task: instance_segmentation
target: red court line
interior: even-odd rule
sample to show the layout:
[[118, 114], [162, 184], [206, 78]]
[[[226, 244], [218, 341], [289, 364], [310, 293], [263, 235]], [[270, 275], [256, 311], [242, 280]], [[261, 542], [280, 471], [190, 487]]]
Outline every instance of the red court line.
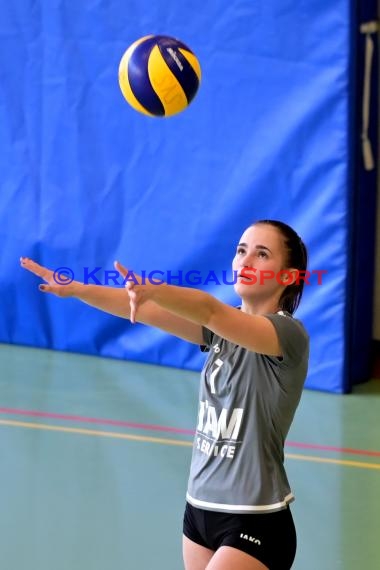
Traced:
[[93, 418], [89, 417], [54, 413], [7, 408], [0, 408], [0, 414], [20, 415], [34, 417], [56, 419], [86, 423], [124, 427], [146, 430], [153, 431], [171, 432], [172, 433], [194, 435], [194, 430], [163, 426], [117, 420]]
[[[151, 431], [176, 433], [194, 436], [195, 430], [174, 427], [132, 422], [117, 420], [95, 418], [75, 415], [62, 414], [38, 411], [7, 408], [0, 408], [0, 414], [15, 415], [20, 415], [32, 417], [46, 418], [102, 425], [107, 425], [132, 428]], [[291, 447], [305, 449], [310, 449], [324, 451], [332, 451], [342, 453], [375, 457], [380, 457], [380, 451], [375, 451], [324, 445], [304, 443], [300, 442], [286, 441], [286, 447]]]
[[380, 457], [380, 451], [374, 451], [357, 449], [340, 447], [305, 443], [286, 441], [286, 447], [293, 447], [305, 449], [309, 449], [329, 451], [334, 451], [342, 453], [361, 455], [376, 457]]

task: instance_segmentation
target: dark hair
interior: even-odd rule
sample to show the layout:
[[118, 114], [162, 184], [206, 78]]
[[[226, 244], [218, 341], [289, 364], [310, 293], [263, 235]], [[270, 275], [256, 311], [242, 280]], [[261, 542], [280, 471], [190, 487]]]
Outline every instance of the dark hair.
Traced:
[[[265, 224], [270, 225], [278, 229], [284, 239], [284, 243], [287, 255], [285, 262], [286, 267], [298, 269], [301, 272], [305, 272], [307, 268], [308, 255], [306, 247], [299, 235], [288, 225], [280, 221], [274, 220], [259, 220], [252, 224], [254, 226], [261, 224]], [[298, 278], [295, 283], [285, 287], [280, 298], [279, 302], [281, 310], [286, 311], [293, 314], [299, 306], [302, 296], [304, 285], [303, 273], [300, 278]]]

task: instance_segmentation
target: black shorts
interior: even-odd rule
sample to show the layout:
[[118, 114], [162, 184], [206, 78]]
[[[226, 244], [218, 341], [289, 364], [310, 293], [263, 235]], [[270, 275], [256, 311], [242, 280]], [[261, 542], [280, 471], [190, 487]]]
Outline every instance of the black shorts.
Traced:
[[295, 528], [291, 512], [289, 508], [270, 513], [250, 514], [240, 514], [216, 512], [195, 508], [187, 502], [184, 517], [183, 533], [186, 537], [198, 544], [214, 551], [223, 546], [230, 546], [245, 552], [254, 557], [261, 562], [271, 570], [290, 570], [295, 557], [297, 542]]

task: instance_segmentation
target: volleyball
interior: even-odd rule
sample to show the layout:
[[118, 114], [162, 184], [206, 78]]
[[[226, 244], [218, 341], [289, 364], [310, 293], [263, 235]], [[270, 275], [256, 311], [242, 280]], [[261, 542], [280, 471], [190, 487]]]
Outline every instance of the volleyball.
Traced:
[[119, 67], [119, 82], [120, 88], [127, 102], [136, 110], [146, 115], [157, 117], [166, 117], [177, 114], [186, 109], [197, 93], [201, 78], [201, 68], [197, 58], [190, 48], [180, 41], [172, 37], [159, 35], [148, 35], [137, 40], [126, 50], [121, 59]]

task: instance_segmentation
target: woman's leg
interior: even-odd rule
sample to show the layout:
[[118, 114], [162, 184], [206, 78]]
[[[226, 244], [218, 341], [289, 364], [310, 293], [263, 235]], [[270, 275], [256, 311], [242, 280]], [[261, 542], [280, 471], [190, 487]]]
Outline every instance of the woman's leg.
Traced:
[[205, 570], [268, 570], [268, 567], [252, 556], [242, 551], [232, 547], [226, 546], [221, 546], [213, 556]]
[[190, 539], [183, 535], [183, 555], [185, 570], [205, 570], [214, 553], [213, 551], [194, 542], [190, 540]]

